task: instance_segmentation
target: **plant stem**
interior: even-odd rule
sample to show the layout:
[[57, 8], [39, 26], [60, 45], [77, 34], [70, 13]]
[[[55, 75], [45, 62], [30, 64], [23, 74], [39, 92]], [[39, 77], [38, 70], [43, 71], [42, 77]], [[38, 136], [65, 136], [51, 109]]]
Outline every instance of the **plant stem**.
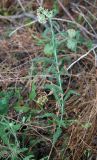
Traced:
[[[63, 92], [61, 80], [60, 71], [59, 69], [58, 58], [56, 49], [56, 45], [54, 33], [53, 29], [52, 20], [50, 18], [49, 22], [50, 21], [52, 36], [52, 39], [54, 51], [54, 55], [56, 64], [56, 68], [58, 73], [58, 81], [60, 89], [62, 93], [61, 98], [61, 103], [62, 101], [60, 108], [61, 106], [61, 116], [60, 123], [62, 121], [63, 117], [64, 109], [63, 96]], [[60, 124], [61, 126], [61, 123]], [[60, 126], [59, 125], [59, 127], [60, 127]]]

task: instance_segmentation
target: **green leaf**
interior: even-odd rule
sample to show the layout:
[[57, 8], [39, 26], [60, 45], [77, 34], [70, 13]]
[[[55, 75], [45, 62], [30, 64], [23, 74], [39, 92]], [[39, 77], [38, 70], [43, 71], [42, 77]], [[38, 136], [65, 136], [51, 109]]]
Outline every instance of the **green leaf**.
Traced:
[[91, 49], [93, 47], [93, 43], [92, 40], [90, 40], [86, 42], [86, 45], [88, 49]]
[[56, 130], [56, 131], [53, 136], [53, 145], [56, 143], [62, 132], [61, 128], [59, 126]]
[[1, 99], [0, 100], [0, 114], [4, 114], [7, 113], [8, 109], [8, 101], [6, 97], [5, 97]]
[[30, 155], [24, 158], [22, 159], [25, 160], [30, 160], [31, 157], [31, 160], [35, 160], [34, 157], [34, 155]]
[[14, 131], [15, 132], [19, 130], [21, 126], [21, 124], [16, 124], [12, 123], [12, 127], [10, 122], [9, 124], [11, 127]]
[[46, 113], [43, 115], [39, 116], [39, 118], [46, 118], [44, 117], [48, 118], [51, 117], [56, 119], [58, 117], [53, 113]]
[[22, 106], [18, 103], [20, 102], [16, 103], [16, 106], [15, 104], [14, 108], [17, 112], [21, 112], [25, 113], [29, 111], [30, 109], [28, 105], [26, 104]]
[[15, 90], [15, 96], [20, 100], [24, 99], [23, 98], [21, 95], [21, 90], [17, 88]]
[[48, 35], [52, 34], [51, 33], [51, 28], [49, 26], [47, 27], [46, 28], [42, 34], [42, 36], [45, 40], [45, 42], [48, 41], [50, 41], [50, 37]]
[[59, 12], [59, 6], [57, 1], [54, 1], [53, 10], [54, 16], [58, 14]]
[[70, 98], [71, 95], [76, 95], [80, 96], [80, 94], [73, 90], [69, 90], [66, 94], [64, 98], [64, 102], [69, 98]]
[[77, 43], [76, 39], [70, 38], [67, 40], [67, 45], [68, 49], [73, 50], [71, 51], [76, 51], [77, 47]]
[[53, 47], [51, 44], [46, 44], [44, 48], [44, 51], [45, 55], [50, 56], [52, 56], [54, 48]]
[[48, 156], [44, 157], [41, 159], [39, 160], [48, 160]]
[[34, 83], [33, 82], [31, 91], [29, 95], [29, 99], [33, 101], [34, 99], [35, 101], [36, 93], [36, 87]]
[[52, 84], [48, 84], [44, 86], [46, 87], [45, 88], [50, 90], [53, 91], [54, 96], [59, 105], [61, 105], [62, 102], [61, 101], [60, 95], [63, 94], [63, 93], [59, 86]]
[[68, 127], [76, 122], [75, 120], [70, 120], [67, 119], [60, 121], [60, 126], [65, 127], [63, 128], [68, 128]]
[[89, 129], [90, 128], [92, 124], [89, 122], [86, 123], [81, 126], [86, 129]]
[[2, 140], [4, 144], [8, 144], [9, 142], [9, 141], [8, 137], [5, 131], [5, 126], [1, 125], [0, 126], [0, 137]]

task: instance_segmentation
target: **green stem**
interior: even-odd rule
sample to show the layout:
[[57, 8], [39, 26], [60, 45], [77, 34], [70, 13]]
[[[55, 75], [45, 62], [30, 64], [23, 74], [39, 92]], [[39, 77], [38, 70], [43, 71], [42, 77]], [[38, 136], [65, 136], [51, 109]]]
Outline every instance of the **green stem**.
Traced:
[[[63, 91], [62, 86], [60, 73], [59, 66], [57, 53], [56, 49], [56, 45], [54, 33], [53, 29], [52, 20], [50, 18], [49, 22], [50, 21], [52, 36], [52, 39], [54, 51], [54, 55], [56, 64], [56, 68], [58, 73], [58, 81], [60, 89], [62, 93], [61, 100], [62, 100], [61, 107], [61, 116], [60, 123], [62, 121], [63, 117], [64, 109], [63, 96]], [[61, 123], [60, 124], [61, 126]], [[59, 125], [59, 127], [60, 127], [60, 126]]]

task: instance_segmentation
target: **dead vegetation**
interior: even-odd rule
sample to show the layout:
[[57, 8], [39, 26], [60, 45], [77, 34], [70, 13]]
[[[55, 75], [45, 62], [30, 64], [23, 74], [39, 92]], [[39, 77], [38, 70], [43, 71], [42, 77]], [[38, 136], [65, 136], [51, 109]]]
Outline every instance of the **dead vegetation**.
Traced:
[[[42, 34], [46, 30], [47, 26], [49, 29], [49, 24], [43, 25], [38, 22], [27, 27], [23, 27], [17, 31], [11, 36], [8, 35], [18, 27], [37, 19], [36, 15], [36, 11], [40, 4], [38, 3], [43, 1], [34, 1], [30, 0], [24, 1], [15, 0], [13, 1], [7, 0], [0, 2], [0, 89], [0, 93], [3, 91], [7, 91], [10, 85], [13, 88], [18, 88], [21, 86], [22, 90], [20, 94], [24, 97], [19, 100], [19, 105], [22, 107], [26, 101], [29, 103], [31, 115], [28, 111], [23, 113], [15, 111], [12, 108], [17, 101], [17, 98], [12, 96], [10, 100], [9, 106], [10, 110], [6, 116], [7, 119], [11, 121], [22, 124], [22, 118], [25, 117], [25, 119], [30, 119], [30, 121], [25, 121], [22, 126], [18, 131], [17, 136], [22, 146], [28, 147], [28, 153], [17, 154], [22, 159], [29, 155], [30, 155], [31, 151], [34, 155], [35, 160], [44, 160], [48, 159], [59, 160], [97, 160], [97, 74], [96, 63], [97, 59], [96, 55], [97, 49], [93, 50], [85, 57], [80, 60], [71, 67], [66, 74], [66, 68], [68, 68], [70, 64], [86, 53], [88, 52], [89, 48], [85, 45], [88, 40], [92, 42], [92, 46], [97, 45], [97, 6], [97, 1], [89, 1], [85, 0], [75, 1], [64, 1], [58, 0], [57, 5], [59, 5], [59, 12], [55, 17], [58, 22], [57, 26], [60, 28], [54, 32], [63, 32], [71, 28], [76, 30], [80, 30], [81, 35], [86, 39], [83, 44], [78, 46], [76, 53], [68, 49], [66, 45], [62, 45], [58, 50], [59, 66], [64, 69], [61, 76], [63, 90], [66, 96], [69, 90], [72, 90], [79, 94], [71, 94], [66, 100], [64, 107], [63, 119], [73, 120], [73, 122], [66, 128], [62, 126], [62, 131], [59, 136], [54, 146], [52, 148], [52, 139], [57, 127], [58, 119], [57, 122], [53, 119], [53, 114], [57, 117], [61, 117], [60, 109], [52, 90], [50, 91], [44, 88], [44, 84], [52, 84], [56, 85], [57, 83], [56, 77], [53, 78], [53, 71], [52, 67], [48, 73], [48, 68], [53, 66], [47, 62], [45, 63], [40, 59], [45, 57], [53, 61], [52, 55], [48, 56], [44, 56], [44, 49], [46, 42]], [[31, 90], [33, 81], [35, 82], [36, 86], [37, 93], [36, 100], [29, 101], [29, 93]], [[48, 1], [48, 0], [43, 3], [44, 8], [53, 9], [53, 3], [56, 5], [56, 1]], [[43, 104], [42, 108], [38, 101], [42, 98], [41, 97], [45, 98], [45, 101], [41, 102]], [[5, 153], [3, 159], [7, 159], [9, 152]], [[33, 59], [39, 59], [38, 63], [32, 63]], [[24, 129], [25, 131], [26, 138], [21, 136], [24, 134]], [[64, 20], [70, 20], [70, 24], [69, 24]], [[66, 60], [64, 60], [64, 56], [68, 56]], [[6, 145], [1, 142], [1, 146]], [[44, 77], [40, 76], [45, 73]], [[59, 34], [58, 38], [61, 39]], [[10, 160], [13, 160], [11, 156]], [[24, 138], [24, 145], [23, 142], [23, 138]], [[35, 145], [35, 140], [37, 142]], [[34, 65], [35, 71], [33, 68]]]

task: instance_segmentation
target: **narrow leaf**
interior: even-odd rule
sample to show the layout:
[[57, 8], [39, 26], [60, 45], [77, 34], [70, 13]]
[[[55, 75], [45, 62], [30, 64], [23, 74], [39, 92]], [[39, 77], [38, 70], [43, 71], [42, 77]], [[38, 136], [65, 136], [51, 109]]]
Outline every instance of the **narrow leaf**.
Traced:
[[53, 136], [53, 145], [56, 143], [62, 132], [61, 128], [59, 126]]
[[34, 83], [32, 85], [31, 93], [30, 91], [29, 98], [30, 100], [34, 100], [36, 96], [36, 87]]

